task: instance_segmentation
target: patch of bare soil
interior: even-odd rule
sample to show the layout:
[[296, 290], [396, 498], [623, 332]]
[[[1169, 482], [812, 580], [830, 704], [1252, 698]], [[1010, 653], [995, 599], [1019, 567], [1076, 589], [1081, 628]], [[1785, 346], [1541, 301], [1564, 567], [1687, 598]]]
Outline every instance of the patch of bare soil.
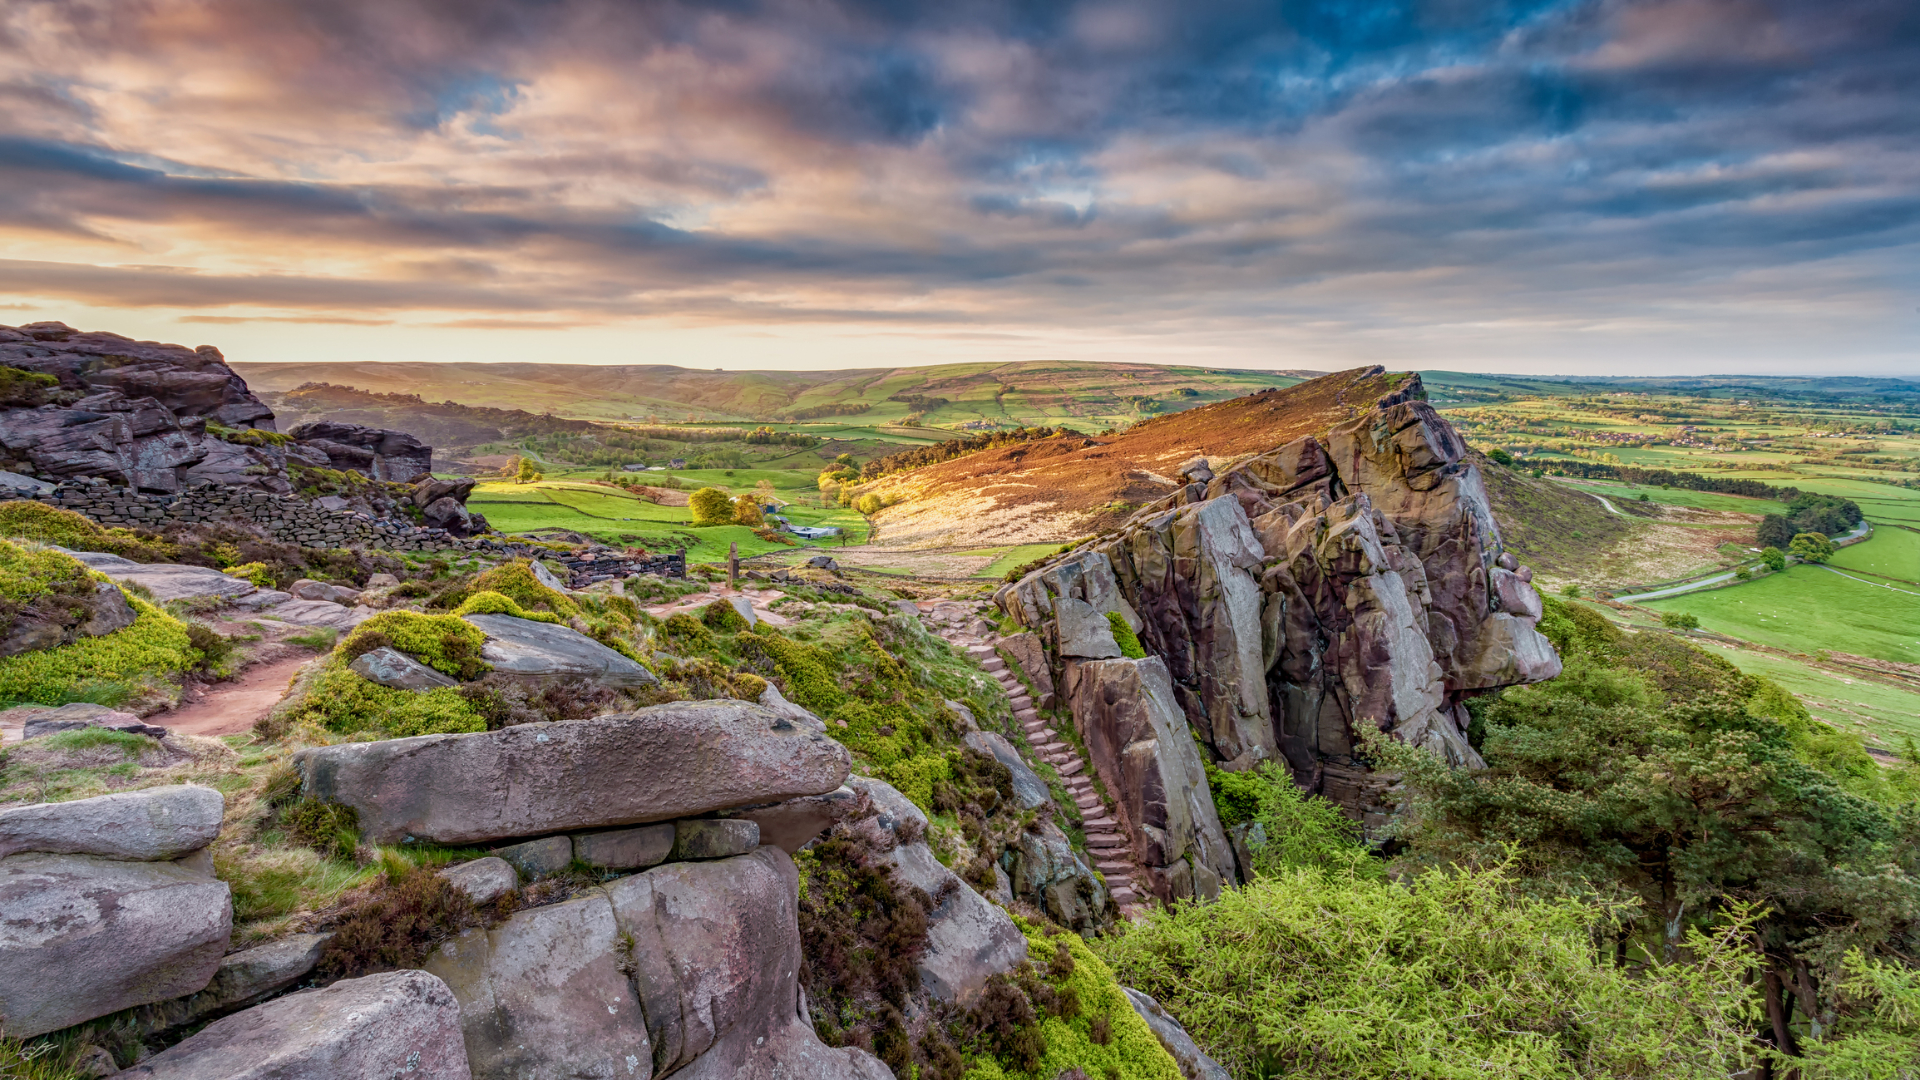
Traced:
[[173, 710], [147, 718], [147, 722], [167, 727], [173, 733], [206, 736], [245, 734], [284, 697], [296, 672], [315, 657], [310, 653], [300, 652], [248, 668], [237, 681], [209, 685], [200, 689], [194, 700], [184, 702]]

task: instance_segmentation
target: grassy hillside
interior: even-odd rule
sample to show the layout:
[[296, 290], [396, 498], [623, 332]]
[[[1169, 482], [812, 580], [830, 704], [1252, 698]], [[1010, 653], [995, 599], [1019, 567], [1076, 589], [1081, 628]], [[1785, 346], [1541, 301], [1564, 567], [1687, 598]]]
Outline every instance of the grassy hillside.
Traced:
[[380, 393], [411, 394], [473, 406], [528, 410], [590, 420], [715, 421], [830, 421], [842, 416], [864, 428], [915, 419], [932, 426], [1010, 427], [1068, 422], [1089, 432], [1214, 402], [1262, 388], [1289, 386], [1302, 380], [1286, 373], [1223, 370], [1178, 366], [1030, 361], [912, 368], [811, 371], [701, 371], [664, 365], [413, 363], [235, 364], [255, 391], [283, 393], [310, 382], [325, 382]]

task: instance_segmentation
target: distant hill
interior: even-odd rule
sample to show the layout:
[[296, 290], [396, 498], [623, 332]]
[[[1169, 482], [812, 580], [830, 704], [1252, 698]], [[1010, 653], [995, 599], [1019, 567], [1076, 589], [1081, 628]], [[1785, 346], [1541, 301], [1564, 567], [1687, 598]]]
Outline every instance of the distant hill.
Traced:
[[605, 365], [510, 363], [246, 363], [233, 365], [256, 392], [286, 392], [306, 383], [326, 383], [373, 392], [594, 420], [806, 421], [827, 422], [844, 415], [864, 426], [894, 423], [915, 415], [931, 425], [977, 427], [1068, 424], [1095, 431], [1235, 397], [1257, 389], [1288, 386], [1316, 373], [1224, 370], [1178, 366], [1032, 361], [819, 371], [706, 371], [663, 365]]
[[1223, 460], [1272, 449], [1307, 434], [1319, 434], [1367, 408], [1406, 377], [1373, 367], [1332, 374], [1285, 388], [1269, 389], [1139, 423], [1122, 435], [1089, 437], [1069, 435], [1000, 447], [876, 481], [870, 490], [904, 501], [881, 513], [878, 542], [887, 547], [947, 547], [1062, 541], [1120, 523], [1139, 506], [1168, 493], [1177, 484], [1172, 475], [1181, 463], [1196, 454]]

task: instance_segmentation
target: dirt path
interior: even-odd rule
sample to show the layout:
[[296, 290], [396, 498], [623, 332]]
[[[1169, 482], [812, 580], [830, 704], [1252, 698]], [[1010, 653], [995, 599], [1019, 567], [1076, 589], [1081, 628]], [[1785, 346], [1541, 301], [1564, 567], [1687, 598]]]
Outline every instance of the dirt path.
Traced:
[[200, 700], [148, 718], [146, 722], [164, 726], [176, 733], [209, 736], [242, 734], [251, 730], [256, 721], [265, 716], [284, 695], [295, 672], [314, 656], [303, 652], [246, 671], [238, 682], [217, 684], [208, 688]]

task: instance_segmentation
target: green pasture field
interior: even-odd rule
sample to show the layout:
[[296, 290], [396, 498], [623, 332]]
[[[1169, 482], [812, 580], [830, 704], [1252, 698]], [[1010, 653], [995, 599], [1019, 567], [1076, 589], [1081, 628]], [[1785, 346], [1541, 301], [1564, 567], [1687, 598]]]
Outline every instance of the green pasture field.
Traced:
[[1845, 730], [1867, 735], [1870, 745], [1898, 751], [1905, 736], [1920, 739], [1920, 694], [1832, 671], [1800, 661], [1747, 649], [1709, 647], [1711, 652], [1724, 657], [1748, 674], [1768, 676], [1797, 695], [1815, 716]]
[[[1783, 573], [1766, 575], [1744, 584], [1645, 602], [1639, 606], [1658, 611], [1681, 611], [1697, 616], [1704, 630], [1805, 654], [1824, 648], [1899, 662], [1920, 663], [1920, 598], [1840, 575], [1818, 566], [1795, 565]], [[1858, 547], [1867, 548], [1880, 541], [1877, 536]]]
[[1061, 545], [1056, 543], [1046, 544], [1027, 544], [1004, 549], [985, 549], [978, 554], [999, 552], [994, 560], [974, 575], [978, 578], [998, 579], [1003, 577], [1011, 570], [1043, 556], [1057, 551]]
[[1709, 510], [1753, 514], [1779, 513], [1785, 505], [1775, 500], [1682, 489], [1594, 480], [1567, 484], [1577, 490], [1591, 490], [1617, 503], [1636, 500], [1644, 493], [1651, 502]]
[[[612, 489], [565, 481], [528, 484], [480, 484], [468, 501], [469, 507], [485, 515], [492, 526], [510, 534], [550, 528], [569, 529], [608, 544], [642, 546], [652, 550], [684, 548], [690, 562], [715, 561], [726, 558], [731, 543], [738, 543], [743, 557], [784, 550], [789, 546], [761, 539], [747, 526], [691, 526], [688, 508], [661, 506]], [[849, 545], [866, 541], [865, 519], [852, 510], [791, 507], [784, 514], [798, 525], [837, 525], [846, 530]], [[838, 546], [838, 537], [819, 542], [825, 546]]]
[[1873, 537], [1866, 542], [1842, 548], [1832, 557], [1831, 564], [1840, 568], [1861, 571], [1907, 582], [1920, 582], [1920, 533], [1883, 525], [1875, 531]]

